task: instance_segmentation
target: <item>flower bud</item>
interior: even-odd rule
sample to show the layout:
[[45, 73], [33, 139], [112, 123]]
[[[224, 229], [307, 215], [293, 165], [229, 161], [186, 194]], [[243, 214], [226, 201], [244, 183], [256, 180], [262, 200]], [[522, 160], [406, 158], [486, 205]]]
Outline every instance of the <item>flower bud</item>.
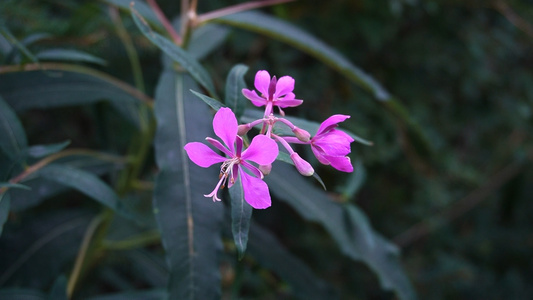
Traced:
[[237, 134], [240, 136], [244, 136], [251, 128], [250, 124], [243, 124], [238, 126], [238, 130]]
[[264, 175], [269, 175], [271, 171], [272, 168], [272, 164], [267, 164], [269, 165], [259, 165], [259, 169], [262, 173]]
[[307, 131], [302, 129], [295, 126], [293, 130], [292, 130], [295, 135], [298, 139], [299, 140], [303, 142], [308, 142], [310, 139], [310, 135]]
[[290, 156], [291, 160], [294, 162], [295, 166], [299, 172], [301, 174], [305, 176], [310, 176], [314, 174], [314, 170], [310, 164], [299, 156], [299, 154], [295, 152], [293, 152]]

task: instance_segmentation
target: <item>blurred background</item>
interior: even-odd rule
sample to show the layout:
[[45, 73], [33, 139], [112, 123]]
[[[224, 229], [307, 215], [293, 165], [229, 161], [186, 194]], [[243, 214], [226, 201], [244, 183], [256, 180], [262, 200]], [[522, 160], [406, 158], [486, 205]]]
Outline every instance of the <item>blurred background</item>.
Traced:
[[[256, 34], [234, 29], [222, 46], [204, 61], [218, 88], [223, 88], [228, 71], [237, 63], [248, 64], [247, 82], [251, 87], [256, 70], [265, 69], [278, 76], [289, 75], [296, 79], [295, 94], [306, 102], [298, 109], [287, 109], [286, 113], [321, 122], [330, 115], [339, 113], [352, 115], [343, 127], [374, 143], [372, 147], [354, 143], [352, 159], [365, 179], [361, 186], [353, 186], [354, 177], [326, 167], [316, 167], [331, 194], [338, 199], [355, 203], [366, 212], [374, 228], [401, 248], [403, 264], [420, 299], [533, 299], [533, 200], [532, 144], [533, 120], [533, 0], [462, 1], [454, 0], [351, 0], [309, 1], [301, 0], [263, 10], [294, 24], [321, 39], [371, 75], [405, 106], [409, 121], [419, 126], [423, 139], [414, 139], [408, 128], [389, 108], [333, 70], [290, 46]], [[54, 46], [84, 50], [104, 59], [108, 64], [96, 68], [133, 84], [128, 60], [103, 1], [45, 0], [1, 0], [0, 21], [19, 39], [37, 32], [48, 32], [52, 36], [31, 46], [33, 50]], [[310, 264], [316, 273], [339, 289], [344, 299], [394, 299], [394, 294], [380, 290], [377, 278], [367, 267], [343, 257], [330, 237], [318, 226], [307, 224], [285, 204], [278, 202], [268, 210], [254, 213], [259, 222], [272, 229], [292, 252]], [[75, 147], [97, 147], [121, 135], [106, 136], [94, 121], [92, 108], [79, 107], [44, 111], [30, 111], [21, 117], [33, 144], [69, 139]], [[148, 96], [152, 95], [161, 69], [159, 51], [142, 36], [126, 13], [123, 20], [139, 52]], [[254, 282], [250, 287], [259, 299], [270, 299], [269, 289], [283, 289], [275, 283]], [[204, 12], [241, 2], [200, 0], [199, 11]], [[168, 18], [179, 14], [179, 1], [158, 0]], [[258, 270], [249, 265], [251, 274]], [[126, 148], [127, 136], [122, 143]]]

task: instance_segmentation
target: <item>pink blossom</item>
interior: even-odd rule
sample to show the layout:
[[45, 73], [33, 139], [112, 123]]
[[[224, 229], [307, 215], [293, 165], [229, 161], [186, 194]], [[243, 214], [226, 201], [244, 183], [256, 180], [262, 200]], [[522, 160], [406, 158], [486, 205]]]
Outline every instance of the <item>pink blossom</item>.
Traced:
[[278, 154], [278, 148], [276, 142], [264, 135], [259, 135], [255, 136], [247, 149], [243, 151], [243, 141], [241, 137], [237, 136], [238, 124], [234, 113], [228, 108], [220, 108], [213, 120], [213, 128], [216, 135], [224, 142], [225, 146], [217, 140], [207, 137], [206, 140], [216, 148], [224, 153], [227, 157], [221, 156], [206, 145], [198, 142], [193, 142], [189, 143], [184, 147], [189, 157], [195, 164], [205, 168], [217, 163], [222, 163], [218, 182], [212, 193], [203, 196], [213, 198], [213, 201], [221, 201], [217, 196], [218, 189], [223, 188], [227, 182], [229, 188], [231, 188], [240, 174], [245, 199], [251, 206], [257, 209], [268, 208], [271, 204], [271, 200], [267, 184], [262, 179], [264, 174], [255, 166], [248, 161], [254, 162], [259, 165], [267, 165], [272, 163], [276, 158]]
[[354, 141], [349, 135], [342, 131], [335, 129], [339, 123], [351, 117], [347, 115], [333, 115], [324, 121], [320, 126], [315, 136], [311, 138], [310, 143], [313, 152], [317, 158], [322, 164], [329, 165], [340, 171], [347, 172], [353, 172], [353, 168], [350, 159], [347, 155], [351, 152], [350, 143]]
[[278, 81], [274, 75], [271, 79], [269, 72], [261, 70], [256, 73], [254, 84], [256, 88], [261, 93], [260, 97], [255, 91], [247, 89], [242, 90], [243, 95], [251, 101], [256, 107], [266, 106], [264, 117], [266, 117], [272, 113], [273, 106], [278, 106], [282, 115], [284, 114], [281, 108], [298, 106], [303, 103], [303, 100], [295, 99], [295, 95], [292, 91], [294, 90], [294, 84], [295, 82], [293, 78], [289, 76], [282, 76]]

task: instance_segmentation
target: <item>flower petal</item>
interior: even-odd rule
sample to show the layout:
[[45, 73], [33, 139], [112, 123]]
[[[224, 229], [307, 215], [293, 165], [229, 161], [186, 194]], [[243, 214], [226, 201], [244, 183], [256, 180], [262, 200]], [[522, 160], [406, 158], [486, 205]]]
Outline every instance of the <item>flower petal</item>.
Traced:
[[329, 165], [330, 164], [326, 157], [324, 153], [320, 148], [315, 146], [312, 143], [311, 147], [312, 151], [319, 162], [325, 165]]
[[224, 162], [226, 159], [215, 152], [210, 148], [206, 145], [198, 142], [192, 142], [185, 145], [184, 148], [186, 150], [187, 154], [192, 161], [199, 166], [205, 168], [210, 166], [216, 163]]
[[264, 176], [262, 171], [258, 168], [246, 161], [241, 161], [241, 165], [250, 171], [250, 173], [256, 177], [262, 179]]
[[284, 76], [280, 78], [279, 78], [276, 85], [276, 90], [274, 94], [274, 99], [275, 99], [282, 96], [292, 92], [294, 89], [295, 80], [292, 77], [288, 76]]
[[206, 140], [212, 145], [230, 157], [234, 157], [234, 153], [231, 152], [220, 142], [219, 141], [209, 137], [206, 137]]
[[245, 160], [250, 160], [260, 165], [264, 165], [272, 163], [276, 158], [279, 152], [279, 150], [276, 142], [270, 138], [264, 135], [256, 135], [252, 140], [249, 147], [243, 152], [241, 158]]
[[252, 102], [252, 104], [258, 107], [263, 106], [266, 104], [266, 99], [259, 96], [258, 96], [256, 92], [251, 90], [245, 89], [243, 89], [242, 92], [244, 96]]
[[264, 181], [259, 178], [254, 177], [248, 174], [242, 170], [240, 170], [242, 185], [245, 199], [253, 208], [258, 209], [263, 209], [267, 208], [271, 206], [271, 199], [267, 185]]
[[321, 133], [326, 132], [331, 129], [337, 126], [338, 123], [342, 122], [351, 117], [348, 115], [342, 115], [339, 114], [331, 116], [323, 122], [322, 123], [319, 128], [316, 135], [320, 135]]
[[279, 99], [274, 102], [276, 106], [284, 108], [287, 107], [295, 107], [301, 105], [303, 102], [303, 100], [297, 99], [285, 99], [281, 98], [283, 99]]
[[344, 156], [351, 152], [351, 148], [350, 145], [353, 140], [349, 135], [339, 130], [334, 129], [325, 134], [321, 136], [317, 136], [310, 142], [320, 148], [326, 154], [332, 156]]
[[224, 142], [231, 152], [234, 152], [234, 143], [237, 135], [238, 127], [238, 123], [234, 114], [230, 108], [222, 107], [218, 111], [215, 115], [213, 121], [213, 128], [216, 135]]
[[256, 73], [254, 84], [255, 88], [264, 95], [268, 95], [268, 90], [271, 80], [270, 74], [266, 71], [265, 70], [261, 70]]
[[353, 166], [352, 166], [350, 158], [346, 156], [327, 156], [328, 161], [330, 162], [332, 167], [340, 171], [347, 172], [353, 172]]

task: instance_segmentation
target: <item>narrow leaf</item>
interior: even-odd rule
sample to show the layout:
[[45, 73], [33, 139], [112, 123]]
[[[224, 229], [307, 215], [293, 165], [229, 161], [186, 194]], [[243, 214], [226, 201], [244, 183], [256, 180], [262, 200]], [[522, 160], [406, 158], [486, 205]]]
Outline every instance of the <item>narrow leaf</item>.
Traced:
[[232, 188], [228, 189], [231, 201], [231, 208], [232, 230], [234, 240], [238, 253], [240, 259], [242, 259], [246, 250], [248, 239], [248, 235], [253, 209], [245, 200], [242, 186], [240, 176], [234, 184]]
[[10, 203], [11, 199], [10, 198], [9, 191], [5, 191], [7, 192], [0, 193], [0, 237], [2, 234], [3, 230], [3, 226], [7, 220], [8, 218], [10, 207]]
[[342, 194], [345, 199], [351, 199], [359, 191], [366, 179], [366, 171], [364, 166], [361, 160], [357, 159], [354, 164], [354, 172], [351, 174], [349, 176], [343, 191]]
[[[22, 183], [32, 190], [16, 189], [11, 189], [10, 192], [12, 200], [11, 209], [16, 212], [19, 212], [34, 207], [43, 201], [68, 190], [68, 186], [44, 178], [36, 174], [36, 176], [32, 176], [25, 179]], [[92, 174], [101, 175], [116, 170], [119, 166], [119, 165], [88, 156], [75, 156], [58, 160], [57, 162], [74, 168], [81, 169]]]
[[399, 256], [399, 249], [393, 244], [377, 233], [373, 231], [366, 215], [353, 205], [347, 205], [346, 210], [352, 227], [354, 240], [353, 245], [361, 255], [364, 261], [378, 276], [382, 287], [387, 290], [394, 290], [400, 299], [410, 300], [417, 298], [409, 279], [403, 269]]
[[21, 123], [13, 110], [4, 100], [0, 95], [0, 148], [11, 160], [15, 161], [19, 159], [27, 146], [27, 140], [26, 135]]
[[0, 188], [17, 188], [27, 190], [31, 190], [31, 187], [22, 184], [18, 184], [6, 182], [0, 182]]
[[47, 299], [45, 294], [42, 292], [38, 290], [31, 289], [15, 288], [3, 288], [5, 289], [0, 289], [0, 299], [5, 299], [28, 300], [43, 300]]
[[223, 26], [216, 24], [207, 24], [197, 28], [193, 31], [192, 36], [190, 42], [188, 46], [188, 51], [196, 60], [201, 60], [217, 49], [220, 49], [220, 45], [224, 42], [229, 34], [229, 29]]
[[143, 1], [121, 0], [104, 0], [104, 1], [121, 9], [125, 11], [129, 11], [131, 3], [135, 1], [135, 8], [143, 18], [148, 20], [152, 24], [156, 25], [160, 28], [164, 27], [160, 23], [160, 22], [157, 16], [151, 8]]
[[250, 229], [249, 251], [250, 255], [257, 259], [261, 265], [273, 271], [289, 284], [295, 296], [301, 299], [334, 299], [338, 298], [331, 287], [326, 284], [322, 279], [318, 278], [306, 264], [287, 250], [274, 235], [254, 223]]
[[67, 300], [67, 279], [64, 275], [60, 275], [55, 281], [49, 293], [48, 298], [50, 300]]
[[272, 192], [280, 199], [286, 202], [307, 220], [320, 223], [337, 243], [344, 254], [354, 260], [361, 261], [370, 266], [378, 276], [383, 288], [395, 290], [402, 299], [411, 299], [410, 295], [415, 295], [399, 262], [397, 249], [373, 231], [368, 222], [359, 223], [353, 226], [352, 215], [346, 214], [346, 209], [339, 204], [332, 201], [326, 193], [309, 184], [296, 172], [287, 165], [276, 164], [270, 175], [265, 178]]
[[347, 77], [364, 89], [373, 94], [376, 99], [382, 101], [387, 101], [390, 97], [389, 93], [372, 77], [356, 66], [341, 54], [317, 38], [287, 22], [260, 12], [254, 11], [248, 11], [225, 16], [214, 20], [214, 21], [260, 33], [270, 37], [284, 42], [314, 57], [323, 62]]
[[75, 189], [82, 193], [119, 213], [123, 216], [129, 218], [134, 218], [127, 213], [121, 205], [119, 198], [113, 190], [99, 178], [93, 174], [86, 171], [68, 166], [56, 164], [51, 164], [44, 167], [38, 171], [38, 174], [44, 178]]
[[41, 60], [56, 61], [64, 61], [79, 62], [92, 63], [104, 66], [107, 64], [105, 60], [88, 53], [82, 51], [69, 49], [49, 49], [38, 52], [36, 55], [37, 59]]
[[224, 104], [219, 101], [215, 99], [200, 93], [193, 90], [190, 90], [192, 93], [203, 101], [216, 111], [217, 111], [222, 107], [226, 107]]
[[0, 93], [11, 106], [17, 111], [39, 108], [51, 108], [90, 104], [105, 100], [109, 100], [116, 110], [135, 125], [139, 125], [139, 105], [151, 101], [151, 99], [133, 87], [115, 78], [89, 68], [65, 64], [53, 63], [44, 63], [39, 65], [26, 65], [26, 71], [22, 71], [18, 68], [0, 67]]
[[230, 71], [227, 77], [226, 81], [226, 85], [225, 104], [232, 109], [238, 120], [243, 114], [246, 106], [247, 100], [242, 93], [242, 89], [246, 87], [244, 76], [248, 70], [247, 66], [240, 64], [236, 64]]
[[270, 190], [276, 197], [292, 206], [303, 217], [308, 220], [320, 223], [329, 233], [339, 246], [344, 254], [356, 260], [361, 258], [352, 246], [352, 240], [347, 230], [343, 220], [344, 216], [343, 210], [341, 206], [331, 201], [325, 192], [312, 185], [290, 165], [277, 163], [273, 167], [271, 173], [264, 178], [270, 188]]
[[26, 149], [25, 154], [28, 156], [35, 158], [41, 158], [60, 151], [64, 149], [70, 144], [70, 140], [68, 140], [61, 143], [52, 144], [44, 145], [35, 145], [30, 147]]
[[31, 61], [33, 62], [37, 62], [38, 60], [37, 59], [25, 45], [15, 38], [11, 32], [4, 26], [0, 26], [0, 34], [2, 34], [7, 40], [7, 41], [11, 43], [13, 47], [12, 52], [9, 56], [14, 57], [15, 55], [15, 49], [17, 49], [26, 57]]
[[191, 76], [208, 91], [210, 95], [217, 97], [213, 83], [206, 70], [202, 67], [198, 61], [187, 52], [166, 38], [155, 32], [151, 29], [146, 21], [136, 10], [132, 5], [131, 8], [131, 14], [137, 26], [146, 37], [172, 59], [181, 65], [184, 69], [188, 71]]
[[19, 214], [17, 230], [9, 230], [0, 240], [0, 248], [2, 252], [2, 260], [0, 260], [0, 286], [20, 286], [22, 282], [26, 287], [30, 281], [32, 287], [42, 290], [49, 289], [53, 281], [66, 270], [70, 270], [85, 230], [93, 214], [78, 210], [59, 209], [54, 211], [41, 212], [38, 219], [33, 215]]
[[87, 300], [164, 300], [169, 299], [166, 291], [157, 289], [159, 290], [139, 291], [132, 291], [121, 293], [97, 296], [93, 297], [87, 298]]
[[160, 172], [156, 179], [154, 193], [154, 210], [167, 260], [170, 273], [167, 290], [169, 299], [215, 299], [220, 298], [219, 252], [221, 251], [221, 225], [224, 209], [222, 203], [215, 203], [204, 197], [216, 183], [219, 174], [215, 168], [204, 169], [197, 166], [189, 160], [183, 147], [189, 141], [201, 141], [207, 136], [212, 136], [211, 123], [212, 115], [208, 107], [192, 95], [189, 90], [198, 88], [190, 76], [168, 70], [161, 75], [156, 91], [155, 113], [158, 125], [154, 142], [156, 159]]

